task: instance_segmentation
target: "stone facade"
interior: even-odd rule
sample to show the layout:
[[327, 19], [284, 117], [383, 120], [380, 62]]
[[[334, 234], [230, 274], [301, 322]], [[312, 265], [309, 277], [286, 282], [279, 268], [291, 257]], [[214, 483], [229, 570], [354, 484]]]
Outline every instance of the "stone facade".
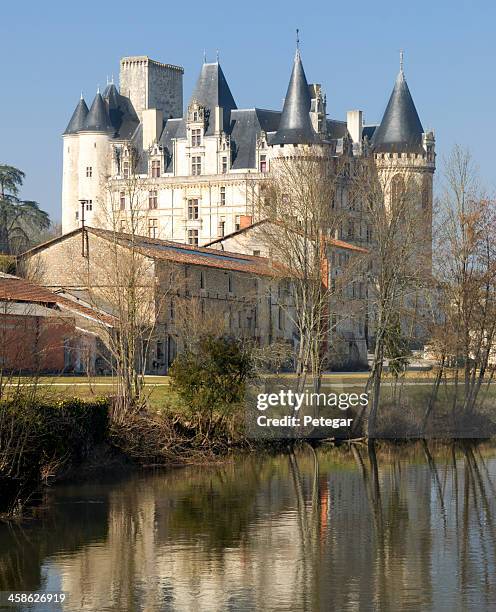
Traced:
[[[92, 201], [86, 212], [86, 223], [94, 226], [109, 227], [109, 217], [114, 216], [115, 202], [125, 201], [118, 214], [123, 220], [129, 215], [130, 201], [126, 200], [130, 173], [141, 181], [143, 215], [151, 216], [150, 235], [180, 242], [201, 245], [238, 230], [244, 217], [255, 218], [254, 206], [259, 186], [270, 173], [273, 160], [281, 155], [291, 155], [295, 142], [277, 144], [284, 111], [259, 109], [238, 109], [219, 63], [204, 64], [184, 114], [182, 107], [182, 69], [139, 56], [121, 59], [120, 95], [114, 85], [108, 86], [103, 96], [109, 110], [112, 129], [91, 133], [82, 128], [64, 135], [63, 208], [63, 232], [71, 231], [81, 225], [81, 200]], [[326, 118], [326, 96], [320, 84], [307, 84], [302, 72], [308, 103], [308, 118], [316, 139], [334, 155], [358, 158], [374, 153], [374, 135], [382, 126], [365, 125], [362, 110], [349, 111], [345, 120]], [[421, 150], [416, 149], [416, 169], [419, 175], [432, 174], [434, 167], [434, 136], [430, 133], [424, 135]], [[360, 222], [357, 232], [345, 232], [341, 238], [362, 244], [370, 243], [366, 226]], [[117, 97], [130, 103], [120, 114], [112, 115], [112, 103]], [[131, 150], [134, 156], [132, 163], [126, 156]], [[341, 199], [346, 204], [346, 186]], [[433, 187], [428, 183], [431, 199]]]
[[123, 57], [120, 63], [120, 90], [122, 95], [129, 98], [140, 118], [143, 111], [147, 109], [160, 109], [166, 118], [182, 117], [183, 108], [183, 89], [182, 78], [184, 70], [180, 67], [157, 62], [145, 56]]
[[[156, 240], [139, 239], [138, 254], [143, 260], [143, 280], [150, 305], [151, 320], [156, 321], [156, 328], [149, 355], [148, 372], [153, 373], [165, 373], [176, 354], [183, 349], [191, 335], [209, 331], [249, 339], [259, 346], [266, 346], [275, 342], [294, 344], [295, 336], [291, 321], [289, 297], [283, 283], [272, 276], [267, 259], [231, 254], [220, 256], [215, 250], [184, 248], [180, 249], [172, 243]], [[115, 245], [112, 233], [90, 228], [72, 232], [29, 251], [24, 257], [28, 271], [36, 272], [40, 283], [49, 289], [77, 296], [81, 303], [117, 315], [115, 303], [109, 298], [108, 283], [116, 283], [117, 274], [112, 268], [112, 258], [108, 254]], [[126, 249], [124, 244], [118, 247], [124, 260]], [[91, 332], [96, 330], [91, 321]]]

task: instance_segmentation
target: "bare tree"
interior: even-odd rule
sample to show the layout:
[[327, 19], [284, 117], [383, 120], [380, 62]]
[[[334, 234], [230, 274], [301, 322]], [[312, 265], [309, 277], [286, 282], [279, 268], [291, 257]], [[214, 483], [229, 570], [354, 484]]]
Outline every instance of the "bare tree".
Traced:
[[439, 377], [449, 364], [455, 367], [453, 409], [473, 410], [483, 383], [492, 377], [489, 366], [492, 351], [496, 342], [496, 202], [485, 195], [480, 185], [476, 169], [469, 151], [456, 145], [445, 162], [444, 187], [439, 204], [439, 213], [436, 224], [435, 275], [438, 282], [438, 316], [433, 335], [442, 340], [434, 344], [439, 364]]
[[355, 173], [350, 184], [351, 197], [359, 199], [365, 208], [371, 243], [368, 259], [368, 306], [374, 345], [373, 360], [366, 390], [372, 393], [368, 423], [369, 434], [374, 429], [380, 402], [381, 383], [384, 369], [385, 358], [389, 358], [394, 367], [406, 362], [411, 344], [423, 335], [421, 315], [426, 303], [427, 289], [431, 284], [431, 213], [415, 168], [406, 165], [400, 168], [394, 163], [378, 166], [374, 158], [370, 156], [363, 159], [360, 171]]
[[[260, 228], [260, 235], [274, 261], [274, 274], [287, 281], [287, 290], [290, 294], [288, 313], [297, 332], [299, 345], [296, 357], [296, 369], [299, 389], [304, 387], [308, 374], [311, 374], [314, 390], [320, 389], [322, 373], [330, 350], [329, 346], [333, 315], [330, 307], [336, 308], [344, 286], [350, 282], [349, 276], [344, 275], [339, 278], [335, 286], [331, 283], [329, 269], [331, 239], [338, 235], [345, 213], [344, 209], [338, 205], [338, 195], [343, 189], [351, 160], [332, 156], [324, 147], [310, 147], [304, 151], [296, 150], [291, 157], [282, 156], [273, 160], [270, 176], [261, 187], [256, 206], [258, 218], [266, 221]], [[348, 316], [353, 315], [348, 308]]]
[[[140, 175], [140, 156], [130, 142], [123, 147], [127, 168], [118, 182], [107, 177], [102, 187], [103, 201], [99, 203], [100, 223], [108, 228], [98, 248], [88, 249], [86, 270], [77, 272], [92, 306], [103, 309], [114, 317], [114, 324], [110, 328], [103, 318], [98, 335], [103, 340], [110, 367], [116, 376], [117, 392], [121, 401], [115, 405], [123, 413], [140, 409], [145, 401], [144, 386], [152, 340], [164, 334], [163, 314], [167, 297], [177, 286], [175, 270], [172, 264], [168, 267], [169, 273], [164, 272], [167, 263], [161, 262], [160, 284], [158, 277], [158, 267], [155, 259], [146, 253], [146, 241], [149, 237], [149, 183], [147, 178]], [[158, 230], [154, 229], [152, 238], [158, 238]], [[83, 234], [83, 241], [89, 238]]]

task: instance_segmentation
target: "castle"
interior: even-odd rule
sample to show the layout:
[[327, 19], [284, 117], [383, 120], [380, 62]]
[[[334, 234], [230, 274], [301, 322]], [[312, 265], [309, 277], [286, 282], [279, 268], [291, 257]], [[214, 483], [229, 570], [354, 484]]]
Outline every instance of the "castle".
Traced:
[[[435, 167], [434, 134], [424, 131], [407, 84], [402, 65], [380, 125], [364, 125], [362, 110], [348, 111], [346, 120], [330, 119], [326, 111], [326, 96], [320, 84], [307, 84], [300, 53], [297, 49], [282, 111], [256, 108], [238, 109], [219, 62], [203, 64], [195, 87], [183, 114], [183, 68], [157, 62], [145, 56], [122, 58], [120, 65], [120, 90], [111, 82], [102, 94], [98, 92], [89, 108], [81, 97], [63, 135], [62, 229], [65, 234], [84, 223], [96, 227], [109, 227], [107, 210], [119, 209], [120, 229], [125, 231], [127, 211], [131, 206], [125, 184], [131, 175], [142, 177], [143, 217], [149, 237], [166, 239], [193, 245], [206, 245], [254, 223], [254, 192], [261, 180], [269, 175], [274, 158], [292, 150], [318, 144], [329, 147], [332, 155], [375, 156], [377, 168], [401, 173], [407, 169], [417, 177], [422, 187], [422, 207], [432, 206], [432, 178]], [[338, 237], [360, 246], [371, 244], [366, 219], [350, 211], [351, 222]]]

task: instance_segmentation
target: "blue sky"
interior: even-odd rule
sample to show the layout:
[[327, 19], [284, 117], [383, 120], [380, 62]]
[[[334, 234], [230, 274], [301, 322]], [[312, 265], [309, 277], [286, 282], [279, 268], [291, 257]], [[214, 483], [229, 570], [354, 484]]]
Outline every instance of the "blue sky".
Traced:
[[379, 122], [398, 71], [399, 48], [405, 51], [405, 73], [424, 128], [434, 128], [437, 140], [438, 162], [456, 142], [471, 148], [487, 187], [491, 190], [496, 186], [495, 150], [496, 76], [495, 66], [496, 6], [490, 2], [432, 1], [396, 2], [370, 1], [310, 3], [306, 2], [160, 2], [58, 2], [3, 2], [0, 29], [1, 84], [0, 113], [0, 163], [8, 163], [23, 169], [27, 176], [22, 197], [36, 200], [57, 220], [60, 216], [62, 134], [82, 90], [89, 106], [98, 86], [105, 87], [107, 75], [117, 74], [120, 56], [144, 54], [160, 61], [181, 65], [185, 68], [184, 83], [186, 102], [200, 69], [205, 48], [211, 62], [219, 48], [221, 63], [238, 107], [280, 108], [287, 87], [295, 45], [295, 28], [299, 26], [303, 61], [309, 82], [321, 82], [327, 94], [328, 112], [333, 118], [344, 118], [347, 109], [364, 109], [366, 122]]

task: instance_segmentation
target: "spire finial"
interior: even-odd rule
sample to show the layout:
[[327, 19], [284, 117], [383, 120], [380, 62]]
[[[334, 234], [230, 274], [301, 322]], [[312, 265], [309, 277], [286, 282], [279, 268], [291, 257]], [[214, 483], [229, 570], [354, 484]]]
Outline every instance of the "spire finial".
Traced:
[[299, 35], [299, 28], [296, 28], [296, 48], [299, 52], [299, 42], [300, 44]]
[[112, 74], [111, 79], [111, 84], [114, 84], [114, 74]]
[[404, 53], [403, 49], [400, 49], [400, 72], [403, 73], [404, 71]]
[[106, 84], [108, 87], [109, 83], [109, 77], [107, 74], [106, 79]]
[[205, 49], [204, 48], [203, 55], [203, 63], [206, 64], [207, 62], [207, 54]]
[[218, 64], [219, 61], [219, 49], [217, 49], [216, 52], [216, 60]]
[[82, 101], [83, 99], [83, 92], [81, 89], [80, 98]]
[[98, 84], [97, 89], [97, 94], [100, 94], [100, 87]]

